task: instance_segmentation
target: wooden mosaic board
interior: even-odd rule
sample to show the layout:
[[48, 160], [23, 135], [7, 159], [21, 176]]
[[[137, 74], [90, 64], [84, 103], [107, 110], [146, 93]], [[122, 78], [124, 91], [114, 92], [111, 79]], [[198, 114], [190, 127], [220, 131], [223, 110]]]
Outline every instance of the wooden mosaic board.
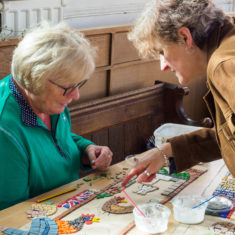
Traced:
[[[89, 200], [81, 205], [76, 207], [73, 209], [58, 208], [58, 212], [51, 218], [63, 218], [63, 220], [72, 220], [78, 217], [82, 214], [95, 214], [95, 218], [96, 217], [100, 218], [100, 222], [88, 226], [84, 226], [79, 232], [73, 234], [93, 234], [94, 230], [98, 234], [106, 234], [110, 235], [119, 234], [130, 222], [134, 220], [132, 213], [124, 214], [111, 214], [102, 210], [104, 204], [112, 198], [108, 197], [99, 199], [92, 197], [92, 200]], [[137, 183], [135, 183], [130, 186], [125, 190], [129, 195], [135, 202], [137, 204], [142, 204], [148, 202], [152, 200], [157, 200], [163, 204], [167, 202], [176, 195], [188, 185], [198, 178], [206, 172], [206, 168], [198, 166], [192, 169], [188, 170], [191, 176], [189, 180], [184, 180], [169, 176], [166, 176], [158, 173], [155, 182], [153, 185], [156, 189], [155, 191], [151, 191], [143, 195], [135, 193], [139, 189], [141, 185]], [[100, 190], [102, 192], [115, 184], [120, 187], [121, 182], [121, 178], [118, 181]], [[125, 197], [124, 193], [122, 191], [114, 196]], [[89, 188], [89, 181], [82, 186]], [[124, 206], [132, 206], [128, 201]], [[28, 225], [22, 227], [23, 230], [27, 230]], [[92, 188], [96, 189], [95, 188], [95, 184], [93, 184]], [[170, 192], [166, 195], [166, 191]], [[133, 222], [131, 226], [134, 226]]]
[[[49, 200], [54, 202], [55, 205], [62, 203], [87, 189], [101, 191], [118, 182], [118, 178], [120, 179], [125, 176], [124, 168], [129, 167], [125, 161], [109, 167], [110, 177], [100, 178], [95, 181], [97, 174], [92, 174], [89, 176], [93, 180], [90, 182], [86, 182], [82, 179], [78, 180], [54, 190], [16, 205], [0, 212], [0, 226], [11, 228], [21, 229], [29, 232], [31, 224], [31, 220], [27, 219], [25, 212], [30, 209], [32, 204], [37, 200], [72, 187], [77, 187], [77, 190]], [[112, 214], [102, 210], [103, 205], [112, 197], [107, 197], [99, 199], [95, 198], [92, 200], [83, 204], [78, 208], [68, 213], [68, 209], [62, 207], [58, 208], [56, 214], [48, 216], [52, 219], [62, 214], [63, 220], [72, 221], [84, 214], [84, 215], [93, 214], [96, 218], [100, 218], [100, 221], [89, 225], [85, 224], [80, 231], [73, 234], [89, 235], [93, 234], [112, 235], [122, 234], [133, 235], [146, 235], [135, 227], [133, 214]], [[206, 173], [194, 178], [196, 179], [184, 188], [180, 192], [180, 194], [199, 195], [209, 198], [218, 186], [218, 184], [225, 175], [228, 170], [224, 164], [223, 159], [209, 163], [203, 164], [204, 167], [194, 168], [197, 170]], [[158, 180], [152, 185], [157, 190], [146, 193], [140, 192], [140, 184], [135, 183], [125, 190], [134, 201], [138, 204], [146, 203], [151, 200], [165, 201], [168, 208], [172, 209], [172, 205], [169, 201], [171, 196], [174, 196], [172, 191], [169, 193], [169, 188], [176, 192], [176, 182], [169, 180]], [[179, 223], [174, 219], [173, 210], [169, 217], [168, 230], [161, 235], [212, 235], [214, 233], [209, 228], [215, 224], [220, 224], [226, 219], [218, 217], [206, 215], [203, 223], [195, 225], [190, 225]], [[125, 197], [123, 191], [115, 195], [121, 197]], [[182, 186], [182, 182], [178, 182], [178, 186]], [[130, 202], [123, 205], [126, 206], [130, 205]], [[167, 191], [169, 195], [165, 195]], [[130, 229], [125, 230], [129, 226]]]

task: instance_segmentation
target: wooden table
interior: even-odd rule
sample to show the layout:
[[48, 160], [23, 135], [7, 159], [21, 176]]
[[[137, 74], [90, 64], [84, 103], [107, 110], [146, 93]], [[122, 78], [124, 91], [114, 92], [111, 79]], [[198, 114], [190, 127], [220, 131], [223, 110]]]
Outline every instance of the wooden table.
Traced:
[[[60, 203], [67, 199], [84, 190], [90, 188], [101, 189], [110, 184], [112, 180], [105, 178], [92, 181], [92, 186], [80, 179], [79, 180], [66, 185], [39, 196], [18, 204], [7, 209], [0, 211], [0, 226], [16, 228], [20, 228], [26, 231], [29, 228], [30, 220], [26, 218], [25, 211], [31, 208], [31, 204], [35, 202], [38, 199], [64, 190], [75, 186], [79, 183], [84, 183], [80, 188], [74, 191], [49, 200], [55, 203]], [[140, 235], [145, 234], [134, 227], [126, 233], [122, 232], [127, 225], [134, 221], [133, 214], [119, 215], [109, 214], [101, 210], [102, 205], [107, 198], [105, 199], [95, 199], [78, 209], [80, 214], [83, 213], [94, 213], [96, 217], [100, 217], [100, 223], [94, 223], [91, 225], [86, 225], [78, 234], [93, 234], [112, 235], [117, 234]], [[206, 197], [210, 197], [222, 178], [226, 174], [227, 170], [226, 166], [224, 164], [223, 160], [219, 160], [204, 165], [208, 168], [208, 171], [180, 192], [180, 194], [193, 194], [202, 195]], [[173, 217], [173, 211], [169, 220], [167, 232], [161, 234], [181, 234], [188, 235], [209, 234], [208, 226], [215, 222], [225, 220], [221, 218], [206, 215], [203, 223], [196, 225], [186, 225], [176, 222]], [[125, 161], [122, 162], [110, 167], [110, 172], [115, 173], [123, 170], [123, 167], [129, 167]], [[76, 210], [71, 214], [63, 219], [71, 219], [73, 216], [78, 217]], [[171, 203], [165, 204], [172, 210]], [[56, 215], [61, 214], [60, 210]], [[93, 173], [90, 177], [94, 177]]]

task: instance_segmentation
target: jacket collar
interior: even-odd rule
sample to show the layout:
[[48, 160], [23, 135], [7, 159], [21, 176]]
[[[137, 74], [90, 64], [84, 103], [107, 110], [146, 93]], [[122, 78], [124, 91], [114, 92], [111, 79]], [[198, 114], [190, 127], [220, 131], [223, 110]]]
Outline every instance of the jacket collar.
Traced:
[[228, 33], [228, 32], [234, 28], [234, 27], [233, 23], [230, 22], [226, 22], [223, 26], [216, 28], [209, 38], [208, 37], [206, 45], [207, 57], [207, 61], [209, 61], [211, 56], [212, 56], [213, 52], [218, 48], [221, 42]]

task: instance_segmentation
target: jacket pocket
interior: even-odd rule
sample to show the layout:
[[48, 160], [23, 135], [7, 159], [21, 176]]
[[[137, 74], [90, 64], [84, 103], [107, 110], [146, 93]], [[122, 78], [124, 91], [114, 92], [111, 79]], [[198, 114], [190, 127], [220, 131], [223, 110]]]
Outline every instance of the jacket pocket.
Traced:
[[234, 131], [235, 127], [233, 124], [231, 127], [231, 123], [227, 122], [226, 122], [218, 128], [218, 134], [222, 151], [225, 150], [225, 152], [228, 147], [229, 149], [229, 145], [235, 152], [235, 138]]
[[230, 130], [233, 136], [235, 137], [235, 114], [233, 113], [229, 113], [227, 117], [227, 115], [225, 115], [226, 121], [228, 125], [228, 127]]

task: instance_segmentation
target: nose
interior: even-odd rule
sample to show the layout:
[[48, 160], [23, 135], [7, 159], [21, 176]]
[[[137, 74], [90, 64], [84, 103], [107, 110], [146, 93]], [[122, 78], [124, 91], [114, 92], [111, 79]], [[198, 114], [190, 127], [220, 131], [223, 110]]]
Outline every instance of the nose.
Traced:
[[160, 54], [160, 67], [161, 71], [166, 71], [169, 67], [166, 62], [164, 56]]
[[78, 100], [80, 97], [79, 89], [77, 88], [75, 88], [69, 95], [70, 98], [74, 100]]

